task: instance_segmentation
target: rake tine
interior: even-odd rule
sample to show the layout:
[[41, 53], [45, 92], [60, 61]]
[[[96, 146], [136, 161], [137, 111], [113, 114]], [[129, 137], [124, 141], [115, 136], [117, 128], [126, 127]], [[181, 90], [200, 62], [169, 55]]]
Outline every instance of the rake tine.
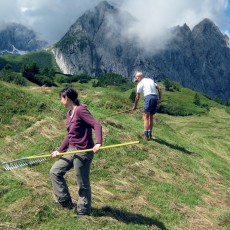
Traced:
[[9, 170], [13, 169], [12, 166], [9, 166], [8, 170], [9, 168]]
[[24, 167], [26, 165], [25, 162], [22, 161], [18, 164], [22, 167]]
[[27, 162], [29, 166], [30, 166], [36, 163], [35, 160], [31, 160]]
[[7, 165], [7, 169], [10, 170], [11, 170], [11, 167], [8, 163]]
[[34, 160], [27, 160], [27, 165], [30, 166], [34, 164], [33, 161]]
[[7, 171], [8, 169], [9, 171], [9, 167], [5, 166], [3, 166], [3, 169]]
[[25, 162], [21, 161], [20, 161], [19, 165], [22, 167], [24, 167], [26, 165]]
[[36, 164], [36, 160], [31, 160], [29, 161], [28, 162], [29, 167], [30, 166]]
[[5, 165], [3, 165], [4, 170], [9, 170], [9, 165], [7, 164]]
[[20, 162], [16, 165], [18, 165], [18, 167], [22, 167], [22, 162]]
[[32, 160], [34, 161], [30, 162], [30, 165], [35, 165], [39, 163], [39, 161], [37, 160]]
[[9, 170], [13, 169], [13, 165], [9, 164]]
[[29, 164], [29, 162], [27, 160], [21, 163], [23, 163], [23, 166], [28, 166]]
[[16, 163], [14, 163], [14, 167], [15, 169], [18, 168], [18, 164]]
[[42, 162], [42, 159], [37, 159], [33, 162], [39, 163]]
[[16, 168], [14, 163], [12, 163], [12, 169], [15, 169]]

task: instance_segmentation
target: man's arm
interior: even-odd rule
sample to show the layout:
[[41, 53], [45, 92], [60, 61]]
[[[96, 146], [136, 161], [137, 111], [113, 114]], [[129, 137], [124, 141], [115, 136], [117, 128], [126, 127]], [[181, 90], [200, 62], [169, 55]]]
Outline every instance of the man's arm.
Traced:
[[162, 98], [162, 91], [160, 86], [156, 85], [156, 88], [158, 92], [159, 98], [159, 102], [161, 102]]
[[140, 93], [137, 93], [135, 98], [134, 105], [132, 109], [132, 110], [136, 110], [137, 109], [137, 105], [140, 98]]

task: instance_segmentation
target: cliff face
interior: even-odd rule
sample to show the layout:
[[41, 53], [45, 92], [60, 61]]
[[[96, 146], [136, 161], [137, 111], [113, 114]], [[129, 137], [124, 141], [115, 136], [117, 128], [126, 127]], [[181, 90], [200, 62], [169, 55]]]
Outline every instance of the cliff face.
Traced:
[[39, 40], [36, 35], [35, 32], [29, 29], [22, 25], [14, 23], [8, 25], [5, 29], [0, 31], [0, 55], [9, 54], [22, 54], [33, 51], [39, 50], [43, 48], [47, 45], [47, 42]]
[[85, 72], [91, 75], [96, 76], [102, 73], [113, 72], [120, 74], [127, 77], [131, 74], [130, 63], [134, 62], [138, 53], [131, 43], [124, 42], [118, 27], [114, 32], [114, 26], [110, 29], [109, 22], [109, 18], [117, 19], [116, 25], [121, 25], [122, 22], [119, 18], [119, 12], [112, 6], [106, 2], [102, 2], [93, 11], [89, 11], [79, 18], [74, 25], [72, 25], [67, 34], [58, 42], [53, 50], [57, 62], [64, 73], [74, 74], [77, 73]]
[[[174, 36], [167, 46], [167, 48], [156, 54], [146, 53], [136, 45], [135, 40], [125, 39], [121, 34], [122, 22], [130, 23], [134, 20], [131, 16], [127, 15], [123, 17], [118, 10], [106, 2], [102, 2], [92, 11], [88, 11], [77, 20], [71, 27], [64, 37], [54, 46], [53, 50], [57, 63], [64, 73], [71, 74], [87, 73], [92, 76], [97, 76], [103, 73], [112, 72], [122, 75], [131, 80], [134, 70], [138, 69], [144, 72], [146, 76], [153, 77], [157, 80], [162, 80], [167, 79], [175, 81], [186, 87], [194, 89], [203, 93], [213, 98], [217, 97], [224, 101], [230, 100], [230, 90], [226, 87], [230, 85], [230, 51], [226, 38], [212, 21], [205, 19], [197, 25], [191, 30], [186, 24], [171, 29]], [[112, 21], [114, 26], [110, 26]]]

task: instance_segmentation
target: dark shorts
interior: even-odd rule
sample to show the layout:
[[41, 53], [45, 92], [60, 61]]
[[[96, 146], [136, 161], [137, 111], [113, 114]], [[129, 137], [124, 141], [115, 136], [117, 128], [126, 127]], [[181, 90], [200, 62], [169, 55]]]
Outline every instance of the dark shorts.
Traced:
[[143, 113], [144, 112], [149, 112], [151, 114], [155, 114], [156, 112], [157, 105], [158, 99], [157, 95], [147, 95], [144, 99]]

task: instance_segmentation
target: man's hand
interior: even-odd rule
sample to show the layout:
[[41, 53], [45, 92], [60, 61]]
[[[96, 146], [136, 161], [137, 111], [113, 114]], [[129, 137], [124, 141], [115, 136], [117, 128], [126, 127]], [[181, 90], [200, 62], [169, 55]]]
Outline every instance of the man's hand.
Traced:
[[58, 156], [59, 152], [60, 151], [55, 151], [51, 153], [51, 157], [54, 158], [56, 158]]
[[140, 93], [137, 93], [135, 99], [134, 104], [132, 109], [133, 111], [137, 109], [137, 107], [140, 97]]
[[93, 148], [93, 152], [95, 153], [99, 151], [101, 144], [96, 144]]

